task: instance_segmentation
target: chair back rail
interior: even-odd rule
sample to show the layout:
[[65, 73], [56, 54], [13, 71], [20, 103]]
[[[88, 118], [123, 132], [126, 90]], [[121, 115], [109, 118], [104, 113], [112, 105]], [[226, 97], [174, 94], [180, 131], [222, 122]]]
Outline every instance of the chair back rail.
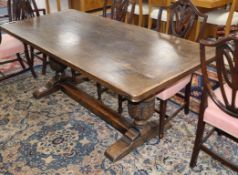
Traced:
[[[169, 33], [179, 37], [188, 39], [191, 34], [191, 32], [193, 28], [196, 24], [197, 23], [201, 21], [201, 24], [199, 29], [197, 38], [194, 40], [197, 41], [203, 37], [206, 23], [207, 19], [207, 15], [203, 14], [198, 10], [196, 6], [194, 6], [190, 0], [178, 0], [170, 6], [169, 28]], [[159, 17], [161, 18], [162, 11], [162, 7], [159, 13]]]
[[[119, 21], [124, 22], [127, 20], [128, 23], [132, 23], [133, 22], [134, 12], [135, 8], [136, 0], [112, 0], [112, 3], [110, 15], [111, 19]], [[103, 15], [103, 17], [107, 17], [107, 14], [108, 0], [104, 0]], [[132, 5], [131, 11], [128, 14], [127, 10], [129, 5]]]
[[[204, 93], [208, 93], [208, 94], [217, 106], [223, 111], [229, 115], [238, 118], [238, 103], [237, 105], [238, 97], [238, 35], [232, 35], [214, 42], [210, 42], [203, 40], [201, 42], [201, 56], [202, 70], [204, 78]], [[206, 64], [205, 47], [207, 46], [212, 47], [216, 47], [216, 56], [215, 60], [218, 77], [222, 99], [216, 96], [209, 83], [209, 79]], [[225, 85], [231, 89], [231, 96], [225, 89]], [[202, 100], [207, 100], [206, 98]]]

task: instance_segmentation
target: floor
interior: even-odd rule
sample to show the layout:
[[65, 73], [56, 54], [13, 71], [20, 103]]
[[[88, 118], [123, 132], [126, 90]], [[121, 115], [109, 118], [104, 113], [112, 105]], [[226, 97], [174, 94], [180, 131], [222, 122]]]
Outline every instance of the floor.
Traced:
[[[106, 148], [120, 138], [121, 134], [89, 111], [62, 93], [58, 92], [50, 96], [37, 100], [32, 97], [32, 92], [38, 87], [45, 83], [53, 74], [48, 68], [46, 77], [39, 74], [41, 67], [37, 66], [38, 75], [38, 79], [33, 79], [30, 73], [27, 73], [0, 83], [0, 175], [58, 175], [62, 174], [71, 175], [89, 174], [130, 175], [134, 175], [187, 174], [208, 174], [233, 175], [237, 174], [202, 152], [200, 154], [197, 167], [190, 169], [189, 165], [193, 144], [195, 137], [195, 129], [197, 122], [197, 115], [192, 113], [186, 116], [182, 111], [171, 123], [171, 127], [167, 129], [164, 139], [155, 138], [138, 148], [121, 160], [115, 163], [110, 162], [104, 155]], [[236, 144], [221, 136], [214, 135], [207, 143], [210, 148], [215, 150], [220, 149], [222, 155], [238, 163], [238, 153]], [[117, 109], [116, 95], [111, 92], [103, 94], [103, 101], [113, 109]], [[91, 95], [96, 97], [96, 90], [94, 82], [86, 82], [78, 86]], [[170, 102], [168, 112], [173, 111], [177, 106]], [[125, 103], [123, 116], [128, 117]], [[152, 119], [157, 120], [158, 117], [156, 113]]]

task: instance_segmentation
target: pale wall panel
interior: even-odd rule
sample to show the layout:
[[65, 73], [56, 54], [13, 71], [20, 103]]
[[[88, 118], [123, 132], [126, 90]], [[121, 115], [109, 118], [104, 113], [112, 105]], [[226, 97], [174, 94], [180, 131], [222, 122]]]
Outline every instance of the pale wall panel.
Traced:
[[[56, 12], [57, 10], [56, 0], [50, 0], [50, 11], [52, 12]], [[61, 0], [61, 9], [63, 10], [68, 9], [69, 5], [68, 4], [68, 0]], [[46, 0], [36, 0], [38, 7], [39, 8], [46, 8], [45, 1]]]

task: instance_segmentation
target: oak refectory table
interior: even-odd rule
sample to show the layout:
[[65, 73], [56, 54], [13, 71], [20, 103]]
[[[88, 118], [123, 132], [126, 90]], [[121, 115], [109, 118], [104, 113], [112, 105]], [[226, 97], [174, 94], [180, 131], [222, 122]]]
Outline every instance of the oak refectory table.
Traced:
[[[171, 85], [178, 80], [188, 75], [198, 68], [200, 64], [199, 53], [199, 44], [172, 36], [163, 34], [139, 27], [118, 22], [91, 15], [73, 10], [69, 10], [1, 26], [1, 29], [5, 31], [31, 46], [50, 56], [50, 66], [57, 74], [43, 87], [34, 92], [36, 99], [56, 91], [61, 90], [97, 115], [117, 129], [123, 134], [122, 138], [117, 141], [106, 150], [105, 155], [113, 161], [118, 160], [126, 155], [135, 148], [141, 145], [149, 139], [158, 135], [158, 123], [148, 121], [154, 113], [155, 101], [155, 95]], [[69, 77], [65, 75], [64, 70], [69, 67], [82, 74], [83, 76], [95, 81], [112, 90], [128, 100], [128, 110], [132, 120], [126, 119], [107, 107], [101, 102], [95, 99], [76, 87]], [[207, 54], [211, 59], [214, 54], [214, 50], [207, 49]]]

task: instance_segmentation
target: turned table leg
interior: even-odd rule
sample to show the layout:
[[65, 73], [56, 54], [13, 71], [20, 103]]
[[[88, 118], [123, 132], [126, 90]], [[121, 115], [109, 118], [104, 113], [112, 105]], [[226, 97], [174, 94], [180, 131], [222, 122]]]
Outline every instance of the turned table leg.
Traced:
[[59, 83], [60, 83], [66, 80], [65, 72], [64, 71], [68, 67], [58, 62], [51, 59], [50, 60], [50, 65], [51, 69], [55, 71], [55, 76], [50, 80], [44, 86], [39, 88], [39, 89], [34, 92], [33, 91], [33, 96], [38, 99], [45, 96], [49, 95], [59, 90], [60, 88]]
[[125, 133], [121, 139], [120, 139], [106, 150], [105, 154], [108, 158], [114, 162], [122, 158], [129, 153], [134, 149], [139, 146], [142, 145], [151, 138], [156, 136], [158, 132], [158, 124], [154, 122], [153, 123], [148, 122], [148, 121], [152, 116], [154, 112], [155, 106], [155, 97], [148, 99], [139, 103], [134, 103], [129, 101], [128, 106], [129, 113], [132, 118], [134, 119], [134, 125]]

